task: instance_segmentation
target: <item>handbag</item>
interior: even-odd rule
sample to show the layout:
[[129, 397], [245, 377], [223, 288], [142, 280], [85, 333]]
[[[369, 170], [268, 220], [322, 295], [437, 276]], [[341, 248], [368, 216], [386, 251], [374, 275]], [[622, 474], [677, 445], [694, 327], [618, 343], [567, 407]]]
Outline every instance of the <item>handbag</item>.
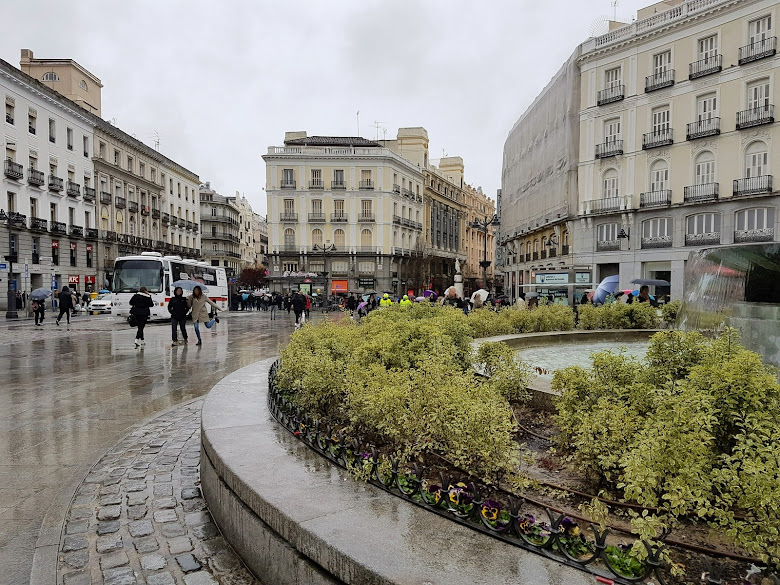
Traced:
[[127, 318], [127, 322], [130, 327], [135, 327], [137, 326], [137, 322], [136, 317], [134, 314], [130, 314]]

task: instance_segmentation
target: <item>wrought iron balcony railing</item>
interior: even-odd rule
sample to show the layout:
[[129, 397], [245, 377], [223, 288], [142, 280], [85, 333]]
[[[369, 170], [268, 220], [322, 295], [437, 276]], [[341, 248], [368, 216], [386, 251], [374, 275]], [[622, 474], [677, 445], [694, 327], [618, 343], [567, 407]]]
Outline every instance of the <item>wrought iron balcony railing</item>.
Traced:
[[45, 176], [44, 172], [32, 168], [28, 168], [28, 176], [27, 180], [28, 184], [34, 185], [40, 187], [45, 184]]
[[96, 199], [96, 191], [94, 188], [88, 187], [85, 186], [84, 190], [84, 194], [83, 197], [85, 201], [90, 202], [94, 202]]
[[645, 150], [669, 145], [673, 144], [673, 128], [665, 128], [667, 129], [658, 130], [643, 134], [642, 149]]
[[23, 177], [23, 165], [15, 162], [9, 158], [5, 160], [4, 169], [4, 173], [6, 177], [16, 180], [21, 180]]
[[672, 193], [671, 190], [656, 190], [658, 191], [645, 192], [640, 194], [640, 208], [665, 206], [671, 204], [671, 197]]
[[770, 104], [758, 108], [754, 108], [737, 112], [736, 117], [736, 129], [742, 129], [761, 125], [774, 123], [774, 105]]
[[334, 190], [342, 190], [346, 189], [346, 183], [343, 181], [331, 181], [331, 189]]
[[769, 57], [774, 56], [777, 51], [777, 37], [769, 37], [745, 46], [739, 49], [739, 65], [745, 64]]
[[331, 222], [344, 223], [348, 222], [348, 216], [346, 213], [340, 212], [336, 212], [338, 213], [332, 213], [331, 216]]
[[366, 190], [370, 190], [374, 189], [374, 184], [373, 180], [363, 180], [359, 181], [359, 189]]
[[675, 82], [675, 69], [668, 69], [666, 70], [646, 77], [645, 92], [647, 93], [668, 87], [673, 86]]
[[47, 220], [40, 218], [35, 217], [31, 217], [29, 224], [31, 230], [37, 231], [44, 232], [48, 231], [48, 224]]
[[115, 199], [115, 207], [119, 209], [123, 209], [126, 207], [127, 203], [125, 198], [120, 196], [116, 196]]
[[765, 175], [761, 176], [739, 179], [733, 181], [733, 196], [747, 196], [767, 194], [771, 194], [773, 190], [773, 175]]
[[702, 77], [722, 71], [722, 55], [718, 54], [689, 64], [689, 80], [691, 80]]
[[691, 246], [717, 245], [721, 243], [721, 232], [710, 232], [708, 233], [686, 234], [685, 237], [685, 246]]
[[720, 134], [721, 130], [721, 121], [720, 117], [711, 117], [713, 118], [704, 119], [691, 123], [687, 123], [686, 139], [691, 140]]
[[81, 185], [72, 181], [68, 180], [67, 183], [67, 187], [66, 191], [68, 196], [74, 197], [78, 197], [80, 195]]
[[597, 104], [600, 106], [620, 101], [625, 98], [625, 85], [615, 85], [599, 91], [597, 95]]
[[326, 214], [324, 213], [309, 213], [308, 216], [308, 221], [311, 222], [321, 223], [326, 221]]
[[284, 213], [280, 213], [280, 222], [297, 222], [298, 220], [298, 214], [293, 212], [288, 212]]
[[54, 175], [49, 175], [48, 182], [49, 191], [60, 192], [63, 190], [63, 179], [58, 177]]
[[705, 184], [700, 184], [684, 187], [684, 202], [696, 202], [717, 200], [719, 196], [719, 183], [709, 183]]
[[595, 158], [599, 159], [617, 156], [623, 154], [623, 139], [618, 139], [616, 140], [610, 140], [601, 144], [597, 144], [595, 148]]
[[70, 225], [69, 232], [71, 237], [83, 237], [84, 233], [83, 228], [82, 226], [72, 225]]

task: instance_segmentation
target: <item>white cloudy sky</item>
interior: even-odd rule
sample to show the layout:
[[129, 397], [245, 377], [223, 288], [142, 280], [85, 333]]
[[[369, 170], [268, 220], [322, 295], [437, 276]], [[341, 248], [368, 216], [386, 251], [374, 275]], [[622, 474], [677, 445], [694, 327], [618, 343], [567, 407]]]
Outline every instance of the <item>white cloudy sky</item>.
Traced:
[[[431, 159], [445, 153], [464, 157], [467, 181], [494, 197], [500, 185], [503, 143], [510, 128], [579, 42], [588, 37], [594, 22], [613, 12], [609, 0], [2, 0], [0, 58], [18, 66], [21, 47], [32, 49], [37, 57], [73, 58], [103, 80], [103, 116], [151, 146], [157, 131], [163, 153], [212, 183], [222, 194], [245, 193], [258, 213], [266, 212], [263, 154], [268, 146], [281, 144], [286, 130], [307, 130], [310, 134], [355, 135], [358, 109], [361, 136], [375, 138], [374, 121], [381, 121], [391, 139], [399, 126], [424, 126], [429, 131]], [[621, 0], [617, 15], [630, 18], [651, 0]]]

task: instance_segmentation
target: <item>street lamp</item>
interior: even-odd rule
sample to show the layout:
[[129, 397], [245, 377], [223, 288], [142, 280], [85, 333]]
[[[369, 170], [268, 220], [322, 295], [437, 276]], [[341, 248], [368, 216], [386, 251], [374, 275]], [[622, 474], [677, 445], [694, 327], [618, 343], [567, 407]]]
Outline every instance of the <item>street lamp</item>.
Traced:
[[323, 251], [323, 259], [325, 282], [325, 310], [328, 311], [330, 306], [330, 295], [328, 275], [326, 259], [328, 252], [336, 251], [335, 244], [331, 244], [327, 239], [325, 245], [314, 244], [312, 248], [315, 251]]
[[493, 225], [498, 226], [500, 225], [500, 220], [496, 213], [489, 219], [486, 215], [483, 220], [476, 219], [469, 224], [471, 228], [479, 230], [484, 232], [484, 239], [485, 241], [483, 259], [480, 263], [483, 273], [483, 287], [487, 288], [487, 268], [490, 266], [491, 262], [487, 260], [487, 234], [489, 226]]
[[630, 251], [630, 229], [628, 233], [625, 231], [627, 230], [621, 229], [617, 236], [618, 240], [622, 239], [626, 239], [628, 243], [628, 248]]
[[9, 263], [8, 281], [7, 284], [7, 306], [6, 319], [15, 319], [19, 317], [16, 308], [16, 299], [12, 284], [13, 274], [13, 263], [16, 255], [11, 253], [10, 246], [12, 231], [12, 224], [15, 218], [15, 213], [10, 211], [7, 215], [4, 210], [0, 209], [0, 221], [7, 221], [9, 238], [9, 253], [5, 258]]

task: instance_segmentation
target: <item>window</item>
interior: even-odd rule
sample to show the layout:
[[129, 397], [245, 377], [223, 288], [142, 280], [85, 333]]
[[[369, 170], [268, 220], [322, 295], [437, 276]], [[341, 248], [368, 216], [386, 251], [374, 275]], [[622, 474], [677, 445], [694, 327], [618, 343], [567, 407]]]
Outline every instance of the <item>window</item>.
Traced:
[[67, 149], [72, 151], [74, 150], [73, 135], [73, 129], [71, 128], [67, 128], [66, 131], [66, 139]]
[[338, 199], [334, 201], [334, 215], [337, 217], [344, 217], [345, 214], [344, 209], [344, 200]]
[[709, 122], [713, 117], [717, 117], [717, 98], [715, 94], [709, 94], [697, 98], [697, 122]]
[[76, 264], [77, 258], [77, 247], [76, 243], [70, 243], [70, 266], [72, 267], [76, 267], [77, 263]]
[[617, 170], [613, 169], [609, 169], [604, 173], [603, 196], [605, 199], [619, 197], [619, 178]]
[[686, 217], [686, 235], [690, 235], [711, 234], [720, 232], [720, 214], [714, 213], [701, 213]]
[[708, 61], [714, 59], [718, 53], [718, 45], [717, 43], [718, 39], [717, 34], [698, 40], [698, 59], [701, 61]]
[[56, 143], [56, 127], [55, 120], [51, 119], [49, 119], [49, 141], [53, 143]]
[[373, 171], [364, 169], [362, 170], [361, 171], [361, 181], [371, 181], [372, 177], [372, 172]]
[[140, 176], [145, 178], [145, 164], [143, 163], [139, 163], [139, 174]]
[[346, 185], [345, 184], [345, 177], [343, 169], [337, 169], [333, 171], [333, 180], [334, 184], [342, 186]]
[[701, 185], [715, 183], [715, 161], [713, 153], [709, 151], [702, 151], [697, 157], [695, 163], [695, 185]]
[[655, 76], [663, 76], [671, 67], [671, 50], [654, 55], [653, 58], [653, 72]]
[[650, 175], [650, 191], [653, 192], [666, 190], [668, 185], [668, 164], [663, 160], [659, 160], [652, 164]]
[[57, 204], [55, 203], [50, 203], [50, 221], [56, 221], [58, 220], [57, 209]]
[[765, 17], [749, 22], [749, 44], [755, 44], [763, 42], [767, 38], [772, 36], [772, 23], [771, 16], [765, 16]]
[[42, 78], [42, 81], [49, 81], [47, 82], [59, 81], [59, 79], [58, 75], [54, 72], [45, 72]]
[[745, 178], [750, 178], [763, 176], [769, 174], [768, 169], [768, 154], [766, 144], [761, 141], [756, 141], [749, 145], [746, 151]]
[[773, 209], [769, 208], [753, 208], [740, 211], [736, 213], [736, 231], [762, 230], [772, 228], [774, 222], [773, 213]]
[[656, 218], [647, 220], [642, 223], [642, 238], [662, 238], [671, 236], [671, 221], [667, 218]]
[[668, 105], [663, 107], [657, 108], [652, 111], [652, 130], [653, 134], [664, 134], [669, 130], [670, 124], [670, 113]]
[[86, 82], [85, 80], [81, 80], [79, 85], [82, 90], [87, 91], [88, 91], [88, 87]]
[[291, 228], [287, 228], [284, 232], [284, 245], [287, 247], [291, 247], [295, 246], [295, 230]]
[[283, 270], [286, 272], [297, 272], [298, 270], [298, 262], [284, 262], [283, 265]]
[[6, 122], [13, 125], [15, 117], [15, 108], [13, 98], [6, 97], [6, 116], [5, 118]]
[[40, 237], [32, 237], [32, 260], [33, 264], [40, 264]]
[[28, 112], [28, 129], [29, 133], [35, 135], [37, 131], [37, 112], [31, 108]]
[[372, 231], [368, 229], [361, 230], [361, 246], [365, 248], [372, 247], [373, 243]]
[[114, 164], [118, 166], [120, 163], [120, 154], [119, 150], [114, 149]]
[[82, 140], [83, 144], [83, 156], [85, 157], [89, 157], [89, 139], [87, 136], [83, 136]]
[[345, 248], [345, 234], [344, 230], [340, 229], [336, 229], [334, 232], [334, 244], [337, 249], [341, 249]]
[[372, 214], [372, 201], [370, 200], [361, 200], [361, 215], [366, 216], [371, 216]]
[[618, 223], [611, 223], [609, 224], [602, 224], [597, 227], [597, 237], [598, 241], [606, 242], [607, 241], [617, 241]]
[[322, 187], [322, 169], [311, 169], [311, 179], [312, 187]]
[[323, 234], [322, 230], [318, 229], [314, 229], [312, 232], [312, 245], [323, 246]]
[[621, 67], [616, 67], [605, 71], [605, 83], [604, 85], [605, 89], [614, 88], [620, 86], [622, 77], [621, 72]]
[[134, 159], [128, 155], [127, 160], [127, 169], [131, 174], [134, 170]]
[[150, 176], [151, 182], [156, 183], [156, 169], [152, 168], [150, 170]]
[[290, 214], [295, 213], [294, 199], [284, 199], [284, 213], [286, 214]]
[[322, 214], [322, 200], [318, 199], [315, 199], [311, 201], [312, 205], [312, 213], [315, 214]]
[[747, 106], [748, 110], [758, 110], [763, 109], [768, 110], [770, 103], [770, 87], [768, 78], [749, 84], [747, 90]]
[[283, 174], [282, 185], [294, 185], [294, 169], [283, 169]]
[[59, 264], [59, 241], [52, 240], [52, 264], [56, 266], [60, 265]]
[[613, 119], [605, 120], [604, 125], [604, 138], [606, 143], [615, 142], [620, 139], [621, 125], [619, 117]]
[[372, 261], [362, 261], [358, 263], [358, 270], [360, 274], [373, 274], [375, 271], [375, 263]]

